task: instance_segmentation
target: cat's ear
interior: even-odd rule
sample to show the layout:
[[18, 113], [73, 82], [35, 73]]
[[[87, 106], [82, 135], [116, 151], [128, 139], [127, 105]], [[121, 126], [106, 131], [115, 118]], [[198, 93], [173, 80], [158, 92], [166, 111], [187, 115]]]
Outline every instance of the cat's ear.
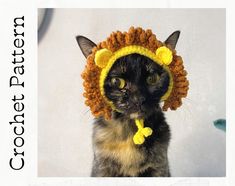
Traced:
[[174, 32], [168, 37], [164, 43], [167, 45], [169, 45], [173, 48], [171, 49], [175, 49], [178, 39], [180, 35], [180, 31], [176, 31]]
[[76, 35], [76, 39], [79, 46], [83, 54], [86, 58], [92, 53], [92, 48], [96, 46], [96, 44], [89, 39], [83, 36], [79, 36], [81, 35], [77, 36]]

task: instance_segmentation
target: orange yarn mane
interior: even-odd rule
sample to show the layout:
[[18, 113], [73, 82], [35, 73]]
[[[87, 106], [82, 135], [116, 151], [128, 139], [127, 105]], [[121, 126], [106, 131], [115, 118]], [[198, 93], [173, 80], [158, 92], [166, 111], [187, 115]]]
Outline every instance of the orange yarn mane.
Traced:
[[[104, 41], [100, 43], [95, 47], [93, 48], [92, 53], [87, 58], [87, 63], [84, 72], [82, 73], [82, 77], [84, 80], [83, 86], [85, 91], [83, 95], [86, 99], [85, 104], [90, 107], [92, 114], [96, 117], [102, 116], [108, 120], [111, 118], [112, 110], [110, 106], [101, 94], [99, 84], [99, 80], [100, 74], [102, 69], [97, 66], [94, 61], [96, 51], [105, 48], [113, 52], [118, 50], [123, 47], [131, 45], [139, 45], [145, 47], [155, 53], [156, 49], [166, 44], [162, 43], [163, 42], [157, 40], [155, 35], [153, 34], [151, 30], [144, 30], [141, 28], [137, 28], [131, 27], [128, 32], [119, 32], [121, 31], [114, 32]], [[173, 60], [169, 66], [171, 72], [173, 77], [173, 82], [174, 82], [172, 91], [169, 97], [164, 102], [162, 109], [165, 111], [167, 111], [169, 107], [171, 110], [175, 110], [182, 105], [182, 98], [187, 96], [187, 94], [189, 87], [189, 83], [186, 77], [187, 73], [184, 69], [183, 62], [181, 57], [177, 55], [175, 50], [172, 50], [173, 54]], [[167, 47], [170, 48], [170, 46]]]

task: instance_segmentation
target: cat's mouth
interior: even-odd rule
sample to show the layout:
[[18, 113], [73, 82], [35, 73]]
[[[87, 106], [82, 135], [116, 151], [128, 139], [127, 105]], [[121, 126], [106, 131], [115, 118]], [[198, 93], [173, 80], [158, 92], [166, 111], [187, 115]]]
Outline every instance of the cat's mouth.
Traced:
[[139, 119], [143, 118], [143, 114], [142, 114], [138, 112], [134, 112], [136, 113], [131, 113], [130, 116], [131, 119]]
[[124, 110], [124, 112], [123, 113], [128, 116], [129, 116], [130, 119], [141, 119], [146, 117], [149, 113], [149, 110], [148, 112], [144, 105], [138, 105], [140, 106], [130, 107], [126, 106], [126, 108], [122, 110]]

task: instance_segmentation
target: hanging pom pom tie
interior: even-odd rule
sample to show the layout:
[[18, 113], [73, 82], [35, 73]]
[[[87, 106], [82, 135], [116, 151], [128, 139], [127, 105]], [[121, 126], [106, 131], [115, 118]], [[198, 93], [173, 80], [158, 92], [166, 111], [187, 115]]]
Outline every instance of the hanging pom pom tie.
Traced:
[[144, 127], [144, 120], [142, 119], [135, 119], [135, 123], [138, 129], [138, 130], [133, 137], [133, 140], [135, 144], [139, 145], [144, 143], [145, 139], [145, 137], [147, 137], [151, 135], [152, 135], [152, 129], [148, 127]]

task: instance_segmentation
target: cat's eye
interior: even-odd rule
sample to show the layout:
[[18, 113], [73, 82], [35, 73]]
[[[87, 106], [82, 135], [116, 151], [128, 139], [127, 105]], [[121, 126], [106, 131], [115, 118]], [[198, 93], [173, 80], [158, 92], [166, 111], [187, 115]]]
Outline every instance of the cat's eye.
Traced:
[[111, 80], [112, 87], [113, 86], [121, 89], [125, 87], [126, 83], [124, 79], [115, 77], [114, 76]]
[[149, 85], [156, 85], [158, 82], [160, 78], [158, 74], [155, 74], [148, 76], [146, 80]]

